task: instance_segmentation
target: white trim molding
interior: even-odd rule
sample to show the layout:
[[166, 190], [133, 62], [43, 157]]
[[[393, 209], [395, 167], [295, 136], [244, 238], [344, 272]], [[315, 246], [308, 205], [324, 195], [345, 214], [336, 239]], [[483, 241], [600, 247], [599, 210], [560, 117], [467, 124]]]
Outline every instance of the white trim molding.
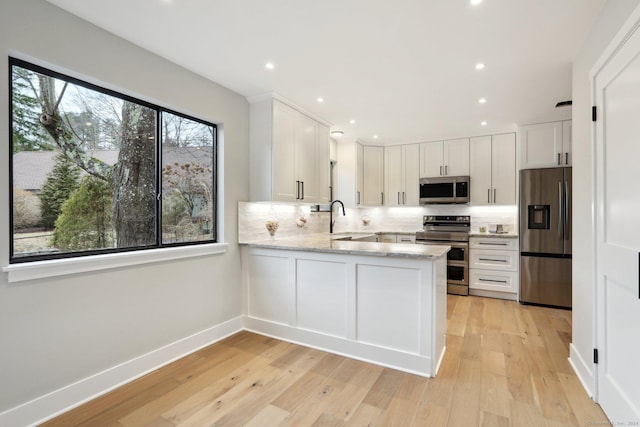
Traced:
[[573, 369], [589, 397], [594, 398], [593, 390], [594, 380], [593, 371], [590, 366], [580, 354], [575, 346], [571, 342], [569, 347], [570, 355], [568, 359], [569, 363]]
[[73, 274], [104, 270], [158, 262], [164, 262], [181, 259], [225, 253], [228, 249], [228, 243], [212, 243], [199, 245], [163, 248], [126, 252], [70, 258], [41, 261], [12, 264], [2, 268], [3, 272], [8, 273], [8, 282], [12, 283]]

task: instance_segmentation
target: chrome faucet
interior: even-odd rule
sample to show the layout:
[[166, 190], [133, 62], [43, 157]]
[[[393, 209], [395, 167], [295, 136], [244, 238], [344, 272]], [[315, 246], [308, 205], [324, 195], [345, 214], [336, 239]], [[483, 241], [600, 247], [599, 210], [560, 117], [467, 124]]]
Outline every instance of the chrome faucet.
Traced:
[[329, 207], [330, 219], [330, 233], [333, 233], [334, 220], [333, 219], [333, 206], [335, 203], [339, 203], [342, 208], [343, 214], [343, 216], [346, 216], [344, 205], [342, 201], [336, 199], [332, 201]]

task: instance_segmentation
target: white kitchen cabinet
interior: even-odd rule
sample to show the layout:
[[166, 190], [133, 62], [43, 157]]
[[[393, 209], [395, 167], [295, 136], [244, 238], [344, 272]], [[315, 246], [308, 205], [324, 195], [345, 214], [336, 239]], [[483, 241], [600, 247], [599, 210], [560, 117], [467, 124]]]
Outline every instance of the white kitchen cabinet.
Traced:
[[382, 233], [377, 235], [377, 241], [381, 243], [396, 243], [411, 244], [415, 244], [415, 233]]
[[329, 202], [329, 128], [327, 124], [295, 108], [281, 100], [271, 97], [262, 97], [251, 102], [250, 109], [250, 198], [255, 201], [264, 201], [268, 200], [294, 202], [325, 203]]
[[385, 192], [386, 196], [385, 205], [390, 206], [418, 206], [419, 202], [419, 156], [420, 150], [418, 144], [410, 144], [408, 145], [385, 147]]
[[385, 159], [384, 166], [385, 171], [384, 175], [385, 183], [385, 192], [387, 195], [385, 202], [385, 206], [402, 206], [403, 178], [403, 171], [402, 146], [391, 146], [384, 149], [385, 153], [384, 154]]
[[382, 233], [384, 234], [379, 234], [377, 237], [377, 241], [381, 243], [397, 243], [397, 234], [395, 233]]
[[518, 253], [517, 251], [509, 251], [494, 249], [475, 249], [470, 251], [470, 259], [469, 257], [470, 268], [481, 269], [485, 269], [505, 271], [517, 271]]
[[363, 202], [362, 198], [364, 190], [364, 148], [362, 144], [356, 142], [356, 191], [355, 204], [360, 206]]
[[380, 146], [363, 146], [363, 170], [362, 205], [369, 206], [379, 206], [384, 204], [384, 148]]
[[568, 120], [563, 122], [563, 141], [564, 163], [562, 166], [572, 166], [572, 121]]
[[520, 126], [519, 132], [521, 156], [521, 169], [543, 168], [554, 167], [562, 167], [571, 165], [571, 121], [569, 120]]
[[475, 205], [487, 205], [491, 204], [512, 205], [516, 204], [516, 147], [515, 134], [510, 133], [497, 135], [470, 138], [470, 175], [471, 179], [470, 192], [471, 203]]
[[420, 144], [420, 177], [457, 176], [464, 176], [469, 175], [469, 137], [460, 139], [430, 142]]
[[398, 233], [396, 236], [396, 241], [397, 243], [410, 244], [415, 244], [416, 240], [416, 238], [415, 233], [411, 234]]
[[519, 264], [518, 239], [505, 237], [488, 237], [471, 237], [469, 241], [470, 254], [469, 259], [469, 286], [471, 295], [487, 296], [512, 300], [516, 300], [519, 286]]
[[243, 276], [245, 326], [251, 330], [287, 341], [294, 341], [308, 346], [424, 376], [435, 376], [445, 350], [447, 309], [446, 294], [446, 255], [435, 258], [417, 258], [389, 255], [382, 256], [251, 247], [243, 245], [241, 249], [242, 262], [245, 269]]

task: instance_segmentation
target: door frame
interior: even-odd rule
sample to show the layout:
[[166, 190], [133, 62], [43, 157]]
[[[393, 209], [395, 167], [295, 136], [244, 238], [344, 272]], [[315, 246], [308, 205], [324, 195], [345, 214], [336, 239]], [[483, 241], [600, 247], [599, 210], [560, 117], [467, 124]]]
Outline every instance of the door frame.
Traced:
[[[599, 138], [597, 124], [602, 122], [596, 121], [592, 123], [590, 133], [592, 158], [591, 162], [592, 198], [594, 207], [592, 221], [593, 239], [594, 237], [592, 272], [594, 280], [592, 306], [593, 317], [592, 322], [592, 336], [594, 348], [603, 348], [607, 336], [599, 332], [602, 323], [599, 296], [601, 291], [599, 282], [599, 273], [597, 265], [599, 231], [600, 233], [599, 219], [603, 213], [603, 206], [596, 204], [599, 200], [597, 171], [599, 162], [598, 151]], [[597, 77], [602, 71], [615, 57], [636, 31], [640, 31], [640, 3], [633, 11], [612, 39], [589, 72], [591, 106], [596, 106], [597, 92]], [[592, 397], [595, 402], [600, 402], [599, 378], [602, 373], [602, 365], [594, 364]], [[599, 108], [597, 114], [601, 114]]]

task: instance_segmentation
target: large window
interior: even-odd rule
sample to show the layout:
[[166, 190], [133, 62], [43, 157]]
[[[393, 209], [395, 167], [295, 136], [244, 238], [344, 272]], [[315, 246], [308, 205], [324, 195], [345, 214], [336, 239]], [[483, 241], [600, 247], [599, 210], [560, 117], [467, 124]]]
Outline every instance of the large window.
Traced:
[[216, 242], [216, 125], [163, 108], [14, 58], [10, 58], [11, 92], [11, 231], [11, 263], [170, 246]]

